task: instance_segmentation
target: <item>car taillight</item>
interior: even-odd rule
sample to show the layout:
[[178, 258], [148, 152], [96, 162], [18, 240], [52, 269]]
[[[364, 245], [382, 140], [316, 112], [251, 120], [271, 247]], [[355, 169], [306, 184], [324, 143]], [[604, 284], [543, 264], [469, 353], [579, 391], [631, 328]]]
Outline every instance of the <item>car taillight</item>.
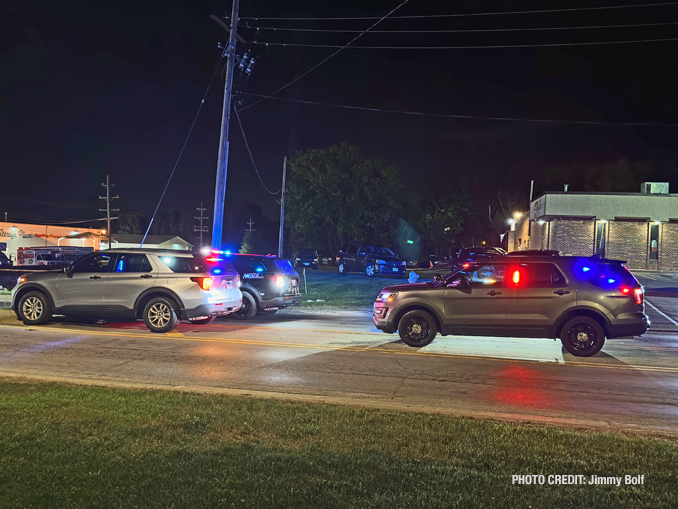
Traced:
[[284, 277], [280, 275], [273, 277], [273, 281], [277, 287], [283, 287], [284, 283]]
[[203, 290], [207, 291], [211, 290], [213, 283], [213, 279], [210, 277], [191, 277], [192, 281], [197, 283]]
[[641, 305], [643, 304], [643, 289], [641, 288], [637, 288], [633, 291], [636, 304]]
[[520, 281], [520, 273], [517, 269], [516, 271], [514, 271], [512, 279], [514, 284], [518, 284]]

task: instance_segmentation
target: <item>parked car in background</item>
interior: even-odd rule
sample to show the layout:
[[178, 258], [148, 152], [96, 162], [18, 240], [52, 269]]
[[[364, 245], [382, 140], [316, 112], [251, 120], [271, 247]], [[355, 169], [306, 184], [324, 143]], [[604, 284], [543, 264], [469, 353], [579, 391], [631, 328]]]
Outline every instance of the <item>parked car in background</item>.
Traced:
[[0, 252], [0, 267], [12, 267], [13, 265], [13, 261], [9, 259], [5, 253], [1, 251]]
[[226, 258], [240, 275], [243, 300], [242, 307], [230, 316], [231, 318], [243, 320], [250, 319], [257, 314], [266, 315], [275, 314], [278, 310], [297, 305], [301, 302], [300, 279], [290, 260], [270, 256], [243, 254], [227, 254]]
[[606, 339], [643, 335], [648, 329], [651, 322], [644, 312], [644, 290], [622, 261], [588, 257], [550, 256], [498, 256], [468, 263], [465, 268], [433, 282], [393, 286], [382, 289], [373, 307], [373, 319], [376, 327], [387, 333], [398, 331], [403, 342], [414, 347], [422, 347], [430, 343], [439, 331], [443, 335], [500, 336], [550, 338], [560, 338], [565, 349], [574, 356], [592, 356], [600, 351]]
[[308, 249], [303, 249], [298, 251], [294, 254], [293, 259], [293, 265], [295, 269], [306, 267], [309, 267], [315, 270], [319, 269], [318, 268], [319, 260], [319, 256], [317, 251]]
[[458, 269], [465, 263], [484, 260], [493, 257], [506, 255], [507, 253], [504, 249], [496, 247], [474, 247], [472, 248], [463, 248], [458, 251], [455, 258], [451, 260], [450, 264], [453, 269]]
[[337, 255], [337, 271], [341, 274], [345, 274], [351, 272], [361, 272], [369, 276], [380, 275], [388, 275], [405, 276], [406, 270], [406, 262], [398, 257], [392, 250], [386, 247], [367, 245], [360, 242], [354, 242], [344, 245]]
[[195, 324], [208, 324], [218, 315], [226, 315], [240, 308], [242, 301], [238, 273], [228, 264], [216, 266], [214, 257], [180, 251], [148, 249], [112, 249], [92, 253], [61, 270], [33, 272], [22, 275], [12, 293], [12, 308], [25, 325], [39, 325], [48, 323], [55, 314], [104, 318], [142, 319], [151, 332], [168, 332], [175, 329], [180, 320], [188, 320]]

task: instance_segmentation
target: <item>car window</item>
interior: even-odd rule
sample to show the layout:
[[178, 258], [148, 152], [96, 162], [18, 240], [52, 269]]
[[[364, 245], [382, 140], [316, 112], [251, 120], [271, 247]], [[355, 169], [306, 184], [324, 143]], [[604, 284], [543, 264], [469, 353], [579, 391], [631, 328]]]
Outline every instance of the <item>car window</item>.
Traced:
[[119, 255], [115, 268], [115, 273], [129, 273], [150, 272], [153, 270], [147, 256], [142, 254], [132, 254], [124, 253]]
[[286, 259], [265, 259], [264, 264], [272, 271], [282, 272], [287, 275], [299, 275], [293, 267], [291, 262]]
[[88, 273], [92, 272], [99, 273], [105, 273], [110, 271], [112, 267], [112, 263], [115, 259], [116, 254], [96, 253], [85, 258], [80, 261], [75, 263], [72, 270], [73, 273]]
[[462, 270], [454, 275], [451, 280], [448, 280], [447, 285], [453, 287], [458, 286], [464, 279], [473, 287], [503, 286], [506, 272], [506, 265], [500, 264], [489, 264], [478, 267], [472, 267], [466, 270]]
[[346, 245], [345, 245], [340, 248], [340, 252], [347, 252], [349, 246], [348, 245], [347, 243]]
[[265, 264], [260, 260], [245, 260], [244, 263], [245, 266], [249, 272], [257, 272], [262, 273], [268, 270]]
[[379, 254], [387, 256], [395, 256], [395, 255], [389, 248], [385, 247], [369, 247], [374, 254]]
[[349, 246], [347, 253], [350, 254], [356, 254], [358, 250], [358, 246], [354, 244], [353, 244]]
[[565, 285], [565, 279], [561, 272], [552, 263], [524, 263], [510, 267], [510, 280], [519, 287], [534, 288], [545, 288]]
[[175, 273], [198, 273], [206, 271], [203, 261], [199, 258], [195, 256], [191, 257], [165, 256], [159, 256], [160, 260]]

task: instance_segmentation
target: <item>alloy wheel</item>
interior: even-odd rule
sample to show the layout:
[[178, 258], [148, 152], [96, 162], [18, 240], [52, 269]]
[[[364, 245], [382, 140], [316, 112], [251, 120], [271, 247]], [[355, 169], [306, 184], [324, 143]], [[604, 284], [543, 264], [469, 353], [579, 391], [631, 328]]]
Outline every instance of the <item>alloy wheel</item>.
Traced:
[[429, 326], [426, 320], [416, 317], [418, 318], [413, 318], [407, 323], [406, 330], [407, 336], [414, 342], [421, 342], [425, 340], [428, 336], [430, 331]]
[[150, 307], [148, 314], [148, 319], [152, 326], [158, 328], [162, 328], [166, 326], [170, 321], [171, 317], [171, 310], [167, 304], [159, 302]]
[[30, 320], [38, 320], [42, 315], [44, 309], [42, 301], [36, 297], [28, 297], [24, 302], [22, 308], [22, 312], [25, 317]]
[[369, 276], [373, 276], [375, 273], [375, 267], [372, 265], [367, 265], [366, 268], [366, 274]]
[[579, 324], [571, 328], [568, 333], [569, 338], [572, 345], [575, 349], [584, 351], [593, 347], [598, 339], [595, 329], [589, 325], [585, 324]]

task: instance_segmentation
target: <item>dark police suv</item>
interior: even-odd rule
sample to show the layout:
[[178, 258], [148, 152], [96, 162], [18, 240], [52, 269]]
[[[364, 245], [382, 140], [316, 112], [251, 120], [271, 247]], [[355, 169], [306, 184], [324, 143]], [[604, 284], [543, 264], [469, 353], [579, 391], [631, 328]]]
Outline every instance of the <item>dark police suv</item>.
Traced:
[[438, 332], [443, 334], [560, 338], [565, 349], [575, 356], [593, 356], [601, 350], [606, 339], [643, 335], [651, 324], [644, 312], [644, 289], [621, 261], [591, 257], [549, 256], [513, 256], [492, 257], [482, 261], [466, 263], [462, 268], [432, 282], [387, 287], [383, 289], [373, 307], [373, 317], [376, 328], [388, 333], [398, 331], [403, 342], [416, 348], [430, 344]]
[[377, 274], [384, 275], [389, 275], [404, 276], [406, 272], [406, 262], [395, 255], [389, 248], [369, 245], [358, 242], [353, 242], [343, 246], [337, 255], [337, 269], [340, 274], [345, 274], [349, 272], [362, 272], [369, 276], [373, 276]]

